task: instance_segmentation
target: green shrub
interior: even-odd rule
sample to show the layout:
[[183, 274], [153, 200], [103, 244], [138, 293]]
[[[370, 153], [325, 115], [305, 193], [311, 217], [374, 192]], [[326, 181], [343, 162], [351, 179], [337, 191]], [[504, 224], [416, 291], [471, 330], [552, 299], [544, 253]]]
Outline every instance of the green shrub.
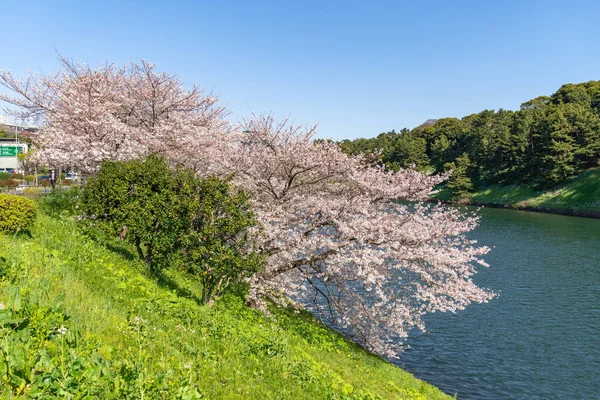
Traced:
[[243, 192], [235, 190], [228, 182], [214, 178], [202, 180], [194, 176], [193, 172], [185, 170], [172, 170], [164, 158], [152, 156], [145, 159], [126, 162], [104, 162], [97, 176], [89, 179], [83, 190], [81, 211], [93, 224], [102, 228], [110, 234], [132, 242], [140, 256], [154, 273], [176, 259], [184, 262], [187, 270], [194, 273], [203, 284], [203, 302], [211, 302], [221, 295], [228, 285], [253, 273], [259, 267], [260, 259], [252, 250], [249, 229], [257, 224], [248, 202], [248, 196]]
[[33, 175], [28, 175], [24, 177], [24, 179], [25, 181], [30, 183], [35, 181], [35, 176]]
[[251, 209], [248, 196], [245, 192], [235, 189], [226, 181], [213, 178], [203, 180], [195, 179], [190, 180], [194, 187], [187, 197], [190, 208], [191, 229], [182, 235], [182, 257], [189, 266], [188, 270], [198, 277], [202, 284], [202, 302], [211, 303], [219, 297], [229, 284], [251, 276], [260, 267], [262, 260], [252, 249], [252, 243], [248, 231], [258, 223]]
[[84, 213], [111, 234], [125, 238], [135, 245], [139, 256], [155, 271], [166, 264], [168, 257], [172, 254], [184, 224], [182, 219], [172, 173], [165, 159], [153, 156], [144, 159], [125, 162], [104, 162], [97, 176], [88, 180], [83, 193], [82, 204]]
[[5, 181], [11, 179], [12, 174], [5, 172], [0, 172], [0, 181]]
[[2, 194], [4, 195], [0, 195], [0, 232], [14, 233], [29, 229], [34, 223], [36, 215], [36, 205], [32, 200], [15, 195]]
[[21, 174], [14, 173], [16, 174], [13, 174], [11, 178], [13, 179], [20, 180], [21, 180], [25, 177]]

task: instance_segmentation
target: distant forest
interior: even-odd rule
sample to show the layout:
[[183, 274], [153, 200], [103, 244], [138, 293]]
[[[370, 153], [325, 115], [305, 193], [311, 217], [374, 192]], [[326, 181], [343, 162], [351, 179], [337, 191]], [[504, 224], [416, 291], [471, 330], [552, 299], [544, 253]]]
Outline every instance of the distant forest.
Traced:
[[393, 169], [415, 166], [418, 170], [431, 170], [438, 172], [454, 170], [448, 185], [455, 196], [462, 196], [475, 188], [494, 184], [507, 185], [514, 184], [530, 186], [539, 189], [548, 188], [586, 169], [600, 165], [600, 81], [591, 81], [585, 83], [564, 85], [551, 96], [541, 96], [523, 103], [518, 111], [500, 110], [486, 110], [461, 118], [447, 118], [431, 120], [413, 130], [390, 131], [370, 139], [345, 140], [339, 143], [344, 151], [350, 154], [381, 152], [376, 162], [383, 163]]

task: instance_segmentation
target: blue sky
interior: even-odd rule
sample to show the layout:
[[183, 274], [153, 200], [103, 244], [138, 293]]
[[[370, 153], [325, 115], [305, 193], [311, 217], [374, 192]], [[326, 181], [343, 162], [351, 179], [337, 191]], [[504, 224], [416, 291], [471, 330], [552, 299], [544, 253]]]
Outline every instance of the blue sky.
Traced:
[[417, 126], [426, 119], [453, 116], [461, 117], [485, 109], [517, 109], [522, 102], [534, 97], [551, 94], [563, 84], [600, 79], [600, 1], [463, 1], [459, 0], [367, 2], [307, 1], [288, 2], [238, 1], [94, 1], [2, 1], [2, 30], [0, 67], [24, 75], [28, 69], [49, 74], [57, 68], [56, 53], [97, 66], [108, 59], [119, 63], [144, 58], [158, 64], [158, 68], [181, 76], [184, 81], [197, 84], [220, 95], [222, 103], [233, 111], [232, 119], [237, 120], [252, 113], [271, 112], [280, 117], [289, 116], [300, 124], [319, 123], [319, 137], [338, 139], [375, 136], [384, 131]]

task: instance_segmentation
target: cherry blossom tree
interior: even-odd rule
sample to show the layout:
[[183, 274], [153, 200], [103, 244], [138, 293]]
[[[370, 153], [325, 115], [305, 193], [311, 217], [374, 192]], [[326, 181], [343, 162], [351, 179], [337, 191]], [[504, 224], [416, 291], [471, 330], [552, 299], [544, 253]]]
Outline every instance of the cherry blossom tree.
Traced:
[[217, 106], [217, 97], [206, 95], [197, 85], [187, 89], [175, 75], [157, 72], [154, 65], [144, 60], [121, 67], [108, 63], [98, 69], [60, 57], [61, 67], [57, 73], [49, 76], [29, 74], [26, 79], [18, 79], [9, 71], [0, 71], [0, 84], [9, 89], [11, 94], [0, 95], [0, 99], [17, 107], [9, 111], [18, 119], [30, 121], [42, 126], [33, 138], [39, 150], [36, 154], [40, 162], [56, 165], [73, 165], [86, 172], [94, 172], [102, 160], [128, 160], [151, 153], [166, 154], [181, 160], [189, 159], [189, 151], [198, 152], [204, 147], [213, 145], [222, 132], [230, 129], [224, 108]]
[[260, 116], [246, 122], [238, 136], [238, 150], [234, 152], [235, 182], [253, 195], [254, 206], [264, 229], [262, 251], [268, 258], [266, 267], [252, 277], [248, 302], [255, 307], [266, 311], [266, 298], [285, 305], [289, 300], [320, 315], [324, 320], [376, 353], [394, 357], [401, 349], [402, 340], [413, 328], [424, 330], [422, 316], [428, 312], [461, 310], [471, 302], [487, 302], [494, 294], [476, 286], [472, 280], [476, 265], [486, 265], [481, 256], [490, 250], [465, 237], [478, 223], [477, 216], [439, 205], [425, 204], [434, 186], [448, 177], [423, 174], [410, 169], [393, 172], [366, 163], [364, 158], [346, 156], [334, 142], [313, 142], [315, 129], [291, 126], [287, 120], [278, 123], [272, 116]]
[[73, 165], [92, 173], [102, 160], [127, 160], [151, 153], [163, 154], [174, 163], [193, 169], [199, 176], [227, 176], [236, 185], [250, 193], [260, 226], [255, 233], [266, 265], [251, 278], [247, 301], [253, 307], [266, 311], [269, 300], [279, 304], [292, 304], [306, 308], [372, 351], [387, 356], [396, 356], [401, 349], [402, 341], [412, 329], [424, 330], [423, 316], [427, 313], [461, 310], [469, 304], [489, 301], [495, 294], [475, 285], [472, 280], [477, 265], [485, 266], [482, 256], [490, 250], [465, 236], [479, 223], [476, 214], [425, 202], [435, 185], [447, 179], [448, 175], [426, 175], [408, 168], [393, 172], [371, 163], [363, 156], [347, 156], [334, 142], [314, 141], [315, 129], [294, 126], [286, 120], [278, 122], [271, 116], [254, 116], [234, 130], [226, 121], [226, 110], [217, 105], [217, 99], [195, 86], [187, 90], [176, 76], [156, 72], [153, 65], [144, 61], [123, 67], [108, 64], [97, 70], [61, 58], [63, 68], [53, 76], [30, 76], [24, 80], [17, 79], [9, 72], [0, 72], [0, 83], [12, 91], [13, 95], [1, 95], [0, 99], [18, 107], [18, 118], [38, 121], [41, 126], [35, 137], [39, 149], [37, 158], [46, 162]]

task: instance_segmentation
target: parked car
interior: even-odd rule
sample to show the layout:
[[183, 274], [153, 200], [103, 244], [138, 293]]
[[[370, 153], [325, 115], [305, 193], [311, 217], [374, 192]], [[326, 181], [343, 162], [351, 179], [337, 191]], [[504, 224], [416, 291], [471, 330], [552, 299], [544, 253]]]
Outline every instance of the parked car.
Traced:
[[0, 172], [4, 172], [8, 173], [13, 174], [15, 173], [15, 169], [13, 168], [0, 168]]

